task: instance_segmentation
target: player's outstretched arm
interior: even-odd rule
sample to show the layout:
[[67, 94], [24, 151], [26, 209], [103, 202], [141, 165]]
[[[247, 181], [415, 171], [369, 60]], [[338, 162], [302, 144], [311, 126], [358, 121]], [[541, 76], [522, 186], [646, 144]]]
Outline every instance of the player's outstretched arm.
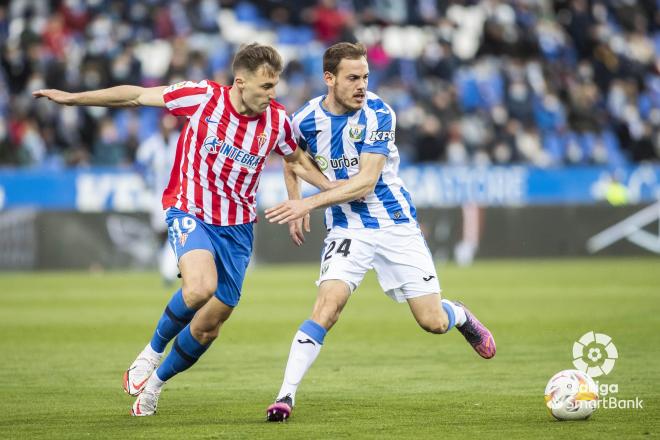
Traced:
[[386, 156], [373, 153], [361, 153], [360, 158], [360, 172], [347, 180], [344, 184], [301, 200], [289, 200], [265, 211], [267, 219], [272, 223], [283, 224], [290, 221], [301, 218], [314, 209], [326, 207], [362, 198], [371, 193], [374, 189], [386, 161]]
[[37, 90], [32, 93], [33, 97], [38, 98], [44, 97], [59, 104], [67, 105], [88, 106], [119, 107], [151, 106], [158, 107], [165, 107], [163, 93], [165, 86], [147, 88], [129, 85], [123, 85], [110, 88], [97, 90], [73, 93], [63, 91], [55, 89], [47, 89]]

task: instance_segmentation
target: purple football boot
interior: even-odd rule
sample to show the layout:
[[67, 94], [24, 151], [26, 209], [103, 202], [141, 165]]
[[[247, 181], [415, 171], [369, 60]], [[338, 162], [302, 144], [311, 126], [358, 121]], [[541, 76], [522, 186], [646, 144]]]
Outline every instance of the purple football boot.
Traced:
[[267, 408], [267, 415], [266, 420], [270, 422], [283, 422], [287, 420], [290, 416], [292, 411], [293, 403], [291, 397], [289, 395], [277, 400]]
[[489, 359], [495, 356], [496, 352], [496, 345], [492, 334], [469, 310], [464, 304], [458, 301], [454, 301], [455, 304], [462, 308], [466, 314], [466, 321], [461, 327], [456, 327], [479, 355], [485, 359]]

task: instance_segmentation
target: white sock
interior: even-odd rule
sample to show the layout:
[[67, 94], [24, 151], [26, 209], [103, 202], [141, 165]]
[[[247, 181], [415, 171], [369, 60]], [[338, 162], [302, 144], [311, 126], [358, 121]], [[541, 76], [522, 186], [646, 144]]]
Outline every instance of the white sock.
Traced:
[[154, 371], [149, 378], [146, 384], [144, 390], [148, 389], [152, 391], [158, 391], [163, 387], [166, 382], [161, 380], [158, 376], [155, 371]]
[[295, 335], [292, 343], [282, 386], [278, 395], [277, 400], [289, 394], [295, 404], [295, 395], [298, 387], [302, 379], [319, 354], [322, 345], [315, 341], [307, 334], [299, 330]]
[[156, 361], [160, 361], [163, 355], [163, 353], [159, 353], [154, 350], [149, 342], [142, 352], [142, 354]]
[[462, 307], [458, 306], [451, 301], [446, 299], [442, 299], [442, 303], [445, 304], [453, 310], [455, 318], [455, 325], [458, 327], [462, 326], [466, 320], [466, 315], [464, 310]]

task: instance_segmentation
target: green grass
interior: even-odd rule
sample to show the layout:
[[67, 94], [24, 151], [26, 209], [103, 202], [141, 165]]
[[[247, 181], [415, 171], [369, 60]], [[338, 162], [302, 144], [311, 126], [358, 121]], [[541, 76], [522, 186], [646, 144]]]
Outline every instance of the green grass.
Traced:
[[[153, 273], [44, 273], [0, 274], [0, 438], [179, 438], [287, 438], [414, 438], [418, 439], [487, 438], [648, 438], [660, 435], [660, 259], [541, 260], [480, 263], [471, 268], [441, 267], [439, 273], [447, 297], [463, 299], [493, 330], [499, 348], [496, 358], [487, 362], [478, 357], [455, 330], [444, 336], [426, 334], [417, 327], [406, 305], [395, 304], [383, 294], [371, 273], [349, 303], [335, 329], [327, 336], [324, 348], [300, 389], [293, 418], [285, 424], [265, 424], [264, 411], [279, 389], [291, 339], [298, 325], [308, 317], [315, 295], [316, 265], [253, 268], [248, 274], [242, 302], [212, 348], [191, 370], [171, 380], [161, 396], [158, 415], [148, 418], [133, 418], [127, 415], [133, 400], [121, 391], [121, 374], [148, 340], [170, 293]], [[543, 404], [544, 383], [557, 371], [572, 367], [572, 342], [591, 329], [612, 336], [620, 355], [612, 373], [600, 382], [619, 384], [618, 399], [643, 398], [644, 410], [600, 409], [587, 422], [557, 422], [550, 419]]]

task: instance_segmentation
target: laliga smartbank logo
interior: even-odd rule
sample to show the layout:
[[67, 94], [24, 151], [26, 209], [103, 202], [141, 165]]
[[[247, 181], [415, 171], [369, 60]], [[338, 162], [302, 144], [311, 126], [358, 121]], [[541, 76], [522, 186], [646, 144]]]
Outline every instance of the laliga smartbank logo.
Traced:
[[573, 365], [578, 369], [586, 373], [593, 378], [608, 374], [613, 370], [615, 362], [618, 357], [618, 352], [612, 340], [612, 338], [605, 334], [590, 331], [586, 333], [577, 341], [573, 345]]
[[[573, 345], [573, 364], [575, 368], [585, 373], [592, 378], [606, 376], [612, 372], [619, 355], [618, 351], [611, 337], [605, 334], [589, 331], [580, 337]], [[596, 380], [595, 382], [598, 392], [597, 406], [606, 409], [643, 409], [643, 400], [636, 396], [634, 399], [622, 399], [612, 395], [619, 393], [619, 383], [606, 383]]]

